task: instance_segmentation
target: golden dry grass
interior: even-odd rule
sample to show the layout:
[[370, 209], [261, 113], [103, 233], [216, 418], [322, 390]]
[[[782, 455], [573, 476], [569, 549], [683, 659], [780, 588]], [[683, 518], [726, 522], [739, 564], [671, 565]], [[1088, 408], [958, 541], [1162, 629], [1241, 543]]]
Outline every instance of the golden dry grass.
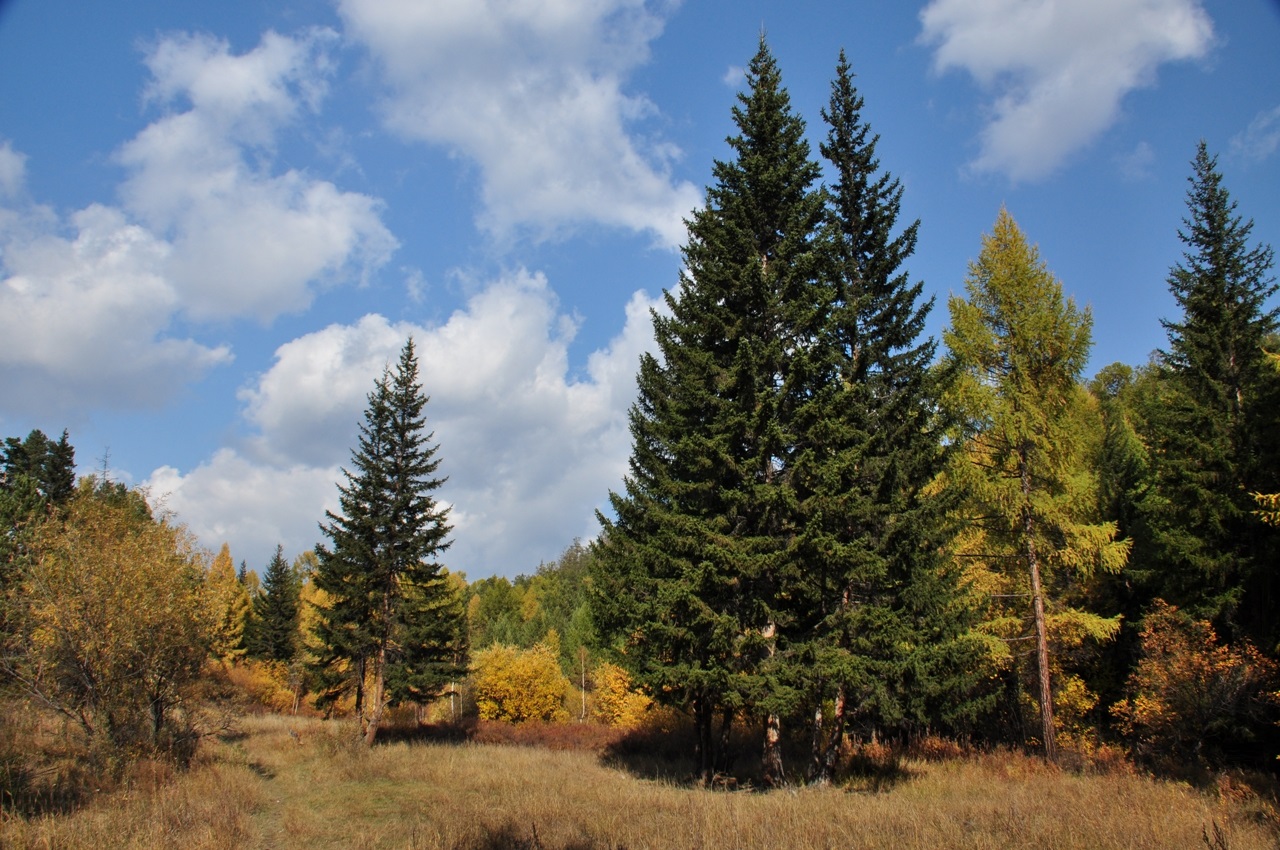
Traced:
[[243, 847], [444, 848], [451, 850], [515, 847], [567, 850], [581, 848], [940, 848], [1204, 848], [1203, 831], [1213, 836], [1215, 823], [1230, 850], [1276, 847], [1276, 834], [1259, 814], [1260, 802], [1233, 784], [1229, 793], [1204, 793], [1187, 786], [1128, 774], [1087, 775], [1058, 771], [1030, 758], [1006, 755], [937, 762], [907, 762], [905, 777], [883, 792], [812, 788], [766, 793], [709, 791], [635, 777], [586, 752], [472, 744], [396, 743], [365, 751], [347, 726], [311, 720], [265, 717], [242, 720], [242, 735], [211, 745], [193, 770], [170, 776], [164, 768], [137, 771], [132, 782], [69, 815], [9, 819], [0, 826], [0, 846], [72, 848], [239, 848]]

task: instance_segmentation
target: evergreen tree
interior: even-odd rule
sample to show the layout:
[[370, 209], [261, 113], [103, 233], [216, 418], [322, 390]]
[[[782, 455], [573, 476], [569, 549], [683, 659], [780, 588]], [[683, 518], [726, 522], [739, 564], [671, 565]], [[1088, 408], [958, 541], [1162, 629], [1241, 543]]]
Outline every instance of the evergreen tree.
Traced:
[[41, 430], [35, 429], [23, 440], [14, 437], [6, 438], [0, 449], [0, 490], [9, 490], [15, 486], [22, 475], [32, 480], [43, 497], [48, 503], [59, 504], [72, 497], [75, 489], [75, 476], [74, 447], [70, 444], [68, 433], [65, 429], [57, 442], [51, 441]]
[[263, 575], [262, 592], [253, 601], [255, 620], [253, 655], [261, 659], [288, 663], [293, 660], [298, 651], [297, 638], [299, 611], [300, 579], [284, 558], [282, 545], [278, 545]]
[[[909, 722], [937, 725], [945, 701], [952, 721], [974, 710], [964, 687], [957, 689], [945, 669], [978, 672], [960, 639], [966, 624], [955, 606], [956, 577], [940, 556], [946, 535], [944, 500], [922, 492], [942, 472], [945, 457], [938, 403], [948, 373], [931, 369], [935, 341], [921, 338], [932, 300], [922, 301], [922, 282], [912, 282], [902, 267], [915, 249], [918, 220], [896, 232], [902, 193], [900, 183], [878, 165], [875, 137], [861, 117], [863, 102], [842, 51], [828, 106], [821, 112], [829, 131], [820, 149], [833, 173], [822, 246], [829, 303], [810, 358], [813, 378], [798, 386], [795, 473], [800, 518], [794, 550], [805, 566], [788, 596], [796, 603], [787, 647], [793, 670], [810, 696], [813, 713], [811, 778], [826, 781], [850, 718], [873, 728]], [[832, 717], [823, 718], [824, 704], [833, 706]]]
[[1168, 283], [1183, 316], [1177, 321], [1164, 321], [1170, 344], [1158, 363], [1159, 386], [1149, 406], [1145, 434], [1152, 460], [1151, 485], [1138, 507], [1142, 522], [1139, 532], [1140, 576], [1150, 596], [1159, 596], [1197, 616], [1214, 619], [1228, 636], [1250, 635], [1266, 647], [1277, 647], [1274, 535], [1252, 513], [1256, 506], [1249, 493], [1277, 490], [1280, 413], [1280, 382], [1266, 361], [1264, 347], [1277, 329], [1279, 312], [1267, 304], [1278, 288], [1270, 274], [1274, 257], [1269, 245], [1249, 245], [1253, 223], [1238, 215], [1213, 158], [1202, 141], [1196, 151], [1187, 199], [1189, 213], [1178, 236], [1186, 247], [1182, 261], [1171, 269]]
[[[975, 527], [969, 545], [978, 590], [989, 591], [996, 634], [1012, 642], [1034, 638], [1041, 740], [1047, 757], [1056, 758], [1049, 641], [1055, 618], [1065, 633], [1085, 634], [1100, 639], [1113, 635], [1119, 623], [1070, 606], [1070, 582], [1097, 570], [1118, 571], [1127, 559], [1127, 542], [1115, 541], [1115, 524], [1096, 521], [1097, 485], [1085, 453], [1091, 415], [1096, 432], [1097, 416], [1077, 382], [1091, 346], [1091, 314], [1064, 297], [1060, 286], [1004, 208], [966, 279], [967, 298], [950, 298], [951, 326], [944, 334], [952, 362], [959, 372], [952, 399], [962, 423], [963, 457], [953, 468], [953, 476], [966, 496]], [[1034, 633], [1009, 635], [1007, 629], [1018, 631], [1030, 612]], [[1010, 600], [1026, 600], [1026, 607], [1003, 604]]]
[[[670, 316], [654, 314], [654, 327], [662, 358], [643, 356], [638, 377], [639, 396], [630, 417], [634, 445], [624, 495], [610, 495], [616, 519], [605, 519], [595, 570], [599, 620], [605, 631], [621, 637], [632, 672], [656, 697], [691, 710], [696, 728], [699, 771], [709, 782], [734, 713], [745, 710], [765, 720], [764, 773], [766, 782], [782, 781], [779, 718], [795, 708], [796, 696], [775, 670], [779, 634], [789, 613], [779, 593], [796, 567], [789, 551], [796, 501], [788, 481], [794, 454], [793, 408], [810, 376], [809, 354], [826, 299], [817, 292], [813, 242], [822, 218], [822, 198], [814, 186], [819, 174], [775, 62], [762, 38], [733, 115], [739, 133], [728, 140], [736, 158], [715, 164], [705, 207], [692, 214], [679, 294], [665, 293]], [[720, 717], [721, 735], [713, 734], [714, 718]]]
[[[445, 481], [435, 476], [440, 462], [425, 426], [424, 410], [427, 400], [418, 381], [418, 364], [411, 338], [402, 350], [395, 369], [386, 369], [370, 393], [357, 447], [352, 454], [353, 471], [344, 470], [345, 484], [339, 485], [341, 514], [327, 513], [328, 521], [320, 527], [333, 548], [318, 545], [314, 584], [327, 595], [327, 606], [318, 612], [315, 636], [319, 645], [315, 668], [322, 685], [322, 703], [354, 689], [357, 712], [368, 744], [373, 744], [385, 705], [400, 697], [424, 698], [421, 688], [428, 666], [458, 657], [459, 639], [441, 640], [441, 630], [421, 620], [437, 616], [453, 621], [447, 602], [454, 590], [436, 557], [448, 547], [447, 508], [439, 507], [433, 494]], [[418, 683], [400, 688], [402, 682]]]

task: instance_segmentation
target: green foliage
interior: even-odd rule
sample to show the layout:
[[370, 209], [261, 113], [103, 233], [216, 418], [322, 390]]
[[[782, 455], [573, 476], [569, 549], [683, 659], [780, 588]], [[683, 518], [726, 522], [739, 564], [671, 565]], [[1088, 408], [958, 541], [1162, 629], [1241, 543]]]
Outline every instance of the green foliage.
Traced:
[[[827, 778], [847, 724], [862, 732], [957, 724], [981, 710], [981, 700], [974, 700], [982, 666], [973, 662], [980, 645], [965, 636], [966, 612], [959, 603], [958, 572], [941, 556], [947, 536], [947, 494], [928, 489], [947, 461], [939, 401], [951, 374], [931, 368], [936, 343], [922, 336], [932, 301], [922, 300], [922, 282], [912, 282], [902, 267], [915, 249], [918, 220], [896, 232], [903, 188], [888, 172], [880, 172], [875, 137], [861, 117], [863, 102], [842, 52], [828, 106], [822, 111], [829, 130], [820, 152], [830, 162], [835, 179], [829, 190], [825, 225], [817, 245], [822, 269], [818, 326], [805, 356], [809, 375], [796, 383], [792, 429], [795, 444], [788, 470], [797, 501], [791, 547], [799, 567], [783, 586], [791, 602], [791, 620], [783, 630], [788, 675], [806, 694], [815, 721], [812, 774]], [[827, 701], [835, 707], [828, 721], [820, 712]]]
[[472, 582], [467, 589], [468, 628], [472, 647], [479, 649], [495, 644], [504, 644], [528, 648], [541, 641], [553, 630], [560, 635], [560, 662], [565, 670], [578, 668], [580, 649], [593, 655], [599, 647], [592, 619], [590, 597], [590, 567], [593, 555], [586, 545], [575, 540], [556, 561], [540, 564], [533, 576], [522, 575], [511, 581], [503, 577], [492, 577]]
[[[950, 359], [959, 373], [950, 402], [960, 417], [962, 452], [950, 474], [964, 496], [971, 526], [958, 548], [967, 559], [975, 590], [987, 596], [987, 632], [1008, 642], [1035, 639], [1042, 741], [1049, 756], [1054, 750], [1049, 641], [1056, 619], [1069, 618], [1077, 627], [1068, 633], [1109, 638], [1119, 625], [1073, 605], [1081, 596], [1079, 584], [1101, 573], [1115, 573], [1125, 565], [1129, 542], [1116, 540], [1115, 524], [1099, 521], [1097, 483], [1090, 460], [1102, 423], [1090, 398], [1077, 383], [1090, 349], [1091, 316], [1062, 295], [1062, 289], [1004, 208], [966, 280], [967, 298], [950, 298], [951, 326], [945, 333]], [[1034, 634], [1021, 634], [1026, 616], [1034, 616]]]
[[65, 429], [58, 443], [52, 442], [38, 429], [32, 431], [24, 441], [10, 436], [0, 443], [0, 589], [6, 586], [18, 560], [23, 556], [31, 528], [50, 508], [66, 501], [74, 493], [74, 450]]
[[282, 546], [278, 545], [264, 573], [261, 593], [253, 598], [254, 626], [249, 654], [258, 659], [287, 663], [293, 660], [298, 650], [299, 597], [301, 586], [301, 579], [284, 558]]
[[[441, 665], [454, 664], [462, 643], [450, 630], [466, 625], [449, 601], [456, 590], [436, 558], [449, 547], [447, 513], [433, 495], [444, 483], [423, 414], [427, 399], [418, 380], [418, 365], [411, 339], [405, 345], [394, 370], [387, 368], [370, 393], [357, 447], [352, 453], [353, 472], [344, 470], [346, 484], [338, 486], [342, 514], [327, 513], [328, 520], [321, 528], [333, 548], [317, 545], [314, 584], [323, 592], [324, 607], [317, 610], [313, 664], [321, 686], [320, 704], [328, 704], [354, 690], [356, 710], [372, 744], [385, 706], [396, 698], [425, 698], [420, 686], [436, 677]], [[421, 618], [439, 616], [442, 623], [422, 623]], [[372, 689], [366, 695], [366, 678]], [[388, 690], [388, 681], [399, 684]]]
[[58, 442], [52, 442], [38, 429], [32, 431], [24, 441], [13, 437], [5, 439], [0, 447], [0, 490], [5, 490], [13, 485], [19, 477], [24, 476], [34, 482], [42, 497], [49, 503], [59, 504], [72, 497], [75, 487], [75, 475], [74, 449], [69, 442], [68, 432], [64, 430]]
[[1267, 361], [1264, 346], [1277, 329], [1278, 309], [1267, 305], [1278, 288], [1272, 276], [1273, 252], [1265, 243], [1250, 247], [1252, 224], [1238, 215], [1215, 162], [1202, 141], [1196, 152], [1187, 200], [1189, 214], [1178, 234], [1186, 248], [1182, 262], [1170, 269], [1169, 287], [1183, 315], [1177, 321], [1164, 321], [1170, 344], [1155, 365], [1155, 380], [1145, 399], [1143, 436], [1151, 454], [1150, 482], [1135, 505], [1139, 518], [1136, 575], [1148, 599], [1161, 597], [1197, 616], [1215, 620], [1233, 637], [1247, 634], [1266, 647], [1280, 646], [1280, 629], [1274, 614], [1280, 595], [1273, 564], [1279, 554], [1275, 533], [1256, 517], [1250, 493], [1280, 490], [1280, 378]]
[[788, 472], [795, 450], [794, 411], [813, 372], [808, 350], [827, 298], [815, 283], [819, 265], [812, 244], [822, 222], [822, 197], [815, 187], [820, 167], [811, 159], [803, 121], [793, 113], [776, 64], [762, 39], [732, 114], [739, 133], [728, 140], [734, 159], [715, 162], [705, 207], [692, 214], [679, 293], [664, 295], [671, 315], [653, 315], [660, 357], [643, 356], [638, 377], [639, 397], [631, 413], [633, 451], [624, 493], [610, 496], [616, 520], [604, 517], [594, 576], [598, 622], [616, 641], [632, 673], [657, 699], [691, 709], [698, 725], [700, 769], [708, 779], [714, 768], [712, 717], [746, 707], [772, 718], [794, 707], [797, 695], [770, 670], [788, 614], [779, 591], [796, 567], [786, 548], [796, 506]]
[[93, 479], [85, 479], [61, 516], [42, 523], [33, 535], [30, 559], [8, 601], [19, 626], [4, 647], [3, 670], [33, 699], [77, 724], [93, 741], [119, 755], [158, 750], [185, 756], [193, 742], [187, 709], [191, 688], [207, 655], [208, 609], [204, 594], [202, 555], [185, 529], [140, 513], [129, 499], [119, 499], [112, 488], [103, 491]]

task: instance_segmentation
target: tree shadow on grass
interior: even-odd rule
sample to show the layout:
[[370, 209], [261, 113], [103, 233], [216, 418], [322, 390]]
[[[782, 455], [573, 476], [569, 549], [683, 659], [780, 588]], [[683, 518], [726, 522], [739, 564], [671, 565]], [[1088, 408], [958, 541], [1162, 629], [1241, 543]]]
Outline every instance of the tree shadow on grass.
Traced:
[[[519, 826], [509, 821], [497, 827], [485, 827], [480, 837], [454, 845], [453, 850], [595, 850], [605, 846], [586, 839], [573, 840], [563, 844], [554, 844], [546, 842], [539, 834], [536, 825]], [[617, 850], [626, 850], [620, 846]]]

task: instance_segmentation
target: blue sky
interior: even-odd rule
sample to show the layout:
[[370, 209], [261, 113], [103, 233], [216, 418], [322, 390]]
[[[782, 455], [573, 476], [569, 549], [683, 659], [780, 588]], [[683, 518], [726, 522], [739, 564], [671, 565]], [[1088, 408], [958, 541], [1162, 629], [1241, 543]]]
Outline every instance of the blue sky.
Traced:
[[279, 541], [291, 556], [314, 545], [374, 379], [411, 333], [417, 341], [456, 532], [446, 563], [471, 577], [526, 572], [597, 529], [593, 513], [620, 484], [631, 445], [625, 422], [639, 353], [653, 346], [647, 310], [677, 280], [683, 216], [700, 202], [715, 158], [726, 157], [735, 92], [763, 29], [815, 147], [839, 49], [847, 50], [884, 166], [904, 182], [904, 216], [921, 220], [919, 247], [907, 268], [937, 300], [929, 332], [940, 335], [947, 303], [1004, 203], [1071, 295], [1094, 310], [1093, 371], [1116, 359], [1138, 365], [1166, 341], [1159, 318], [1174, 316], [1165, 275], [1181, 254], [1177, 238], [1195, 143], [1205, 138], [1257, 240], [1280, 242], [1280, 4], [1269, 0], [934, 0], [911, 3], [736, 0], [227, 0], [220, 2], [0, 1], [0, 436], [70, 430], [82, 473], [99, 468], [148, 490], [213, 549], [229, 541], [233, 556], [260, 570]]

